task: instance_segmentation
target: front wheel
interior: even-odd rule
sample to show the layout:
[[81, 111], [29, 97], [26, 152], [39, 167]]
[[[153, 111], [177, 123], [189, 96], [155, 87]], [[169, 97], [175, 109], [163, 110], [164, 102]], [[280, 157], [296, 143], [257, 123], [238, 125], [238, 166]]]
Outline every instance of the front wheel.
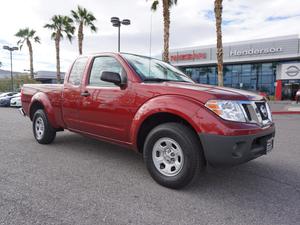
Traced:
[[205, 163], [202, 149], [200, 143], [195, 134], [191, 129], [184, 125], [177, 123], [165, 123], [154, 128], [147, 136], [144, 147], [144, 159], [149, 172], [155, 181], [164, 186], [176, 189], [181, 188], [190, 183], [197, 171], [202, 169]]
[[36, 140], [41, 144], [49, 144], [54, 141], [54, 140], [56, 136], [56, 132], [49, 122], [47, 117], [44, 111], [40, 109], [35, 112], [33, 118], [33, 133]]

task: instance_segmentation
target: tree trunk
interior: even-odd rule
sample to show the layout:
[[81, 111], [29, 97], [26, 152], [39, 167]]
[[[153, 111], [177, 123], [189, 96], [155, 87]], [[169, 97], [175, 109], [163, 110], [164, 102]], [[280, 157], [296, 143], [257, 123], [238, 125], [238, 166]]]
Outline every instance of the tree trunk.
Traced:
[[222, 5], [222, 1], [224, 0], [215, 0], [214, 5], [215, 9], [214, 7], [216, 23], [217, 45], [217, 59], [218, 77], [218, 86], [223, 86], [223, 53], [222, 34], [222, 9], [223, 11]]
[[169, 38], [170, 20], [170, 9], [169, 0], [163, 0], [163, 10], [164, 28], [164, 48], [163, 57], [163, 61], [168, 62], [169, 62]]
[[55, 38], [56, 57], [56, 62], [57, 78], [57, 83], [61, 83], [61, 79], [60, 66], [60, 45], [59, 47], [60, 43], [60, 33], [58, 30]]
[[30, 62], [30, 73], [31, 79], [34, 79], [34, 75], [33, 62], [33, 51], [31, 43], [28, 39], [27, 41], [27, 45], [29, 50]]
[[78, 30], [78, 42], [79, 54], [82, 55], [82, 48], [84, 35], [83, 34], [83, 22], [80, 22]]

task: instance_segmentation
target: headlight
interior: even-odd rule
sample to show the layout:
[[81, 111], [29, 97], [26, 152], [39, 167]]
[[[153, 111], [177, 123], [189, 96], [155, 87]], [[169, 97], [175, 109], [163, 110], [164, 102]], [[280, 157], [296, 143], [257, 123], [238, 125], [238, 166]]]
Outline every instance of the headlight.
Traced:
[[205, 105], [206, 107], [222, 118], [226, 120], [234, 121], [239, 122], [246, 122], [246, 120], [245, 116], [241, 107], [242, 107], [239, 103], [235, 101], [223, 100], [209, 100]]

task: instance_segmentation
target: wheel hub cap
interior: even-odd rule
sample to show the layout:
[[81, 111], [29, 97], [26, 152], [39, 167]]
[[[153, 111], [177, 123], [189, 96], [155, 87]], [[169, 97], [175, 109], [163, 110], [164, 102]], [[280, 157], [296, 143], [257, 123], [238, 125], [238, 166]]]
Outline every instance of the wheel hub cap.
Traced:
[[36, 119], [35, 124], [35, 130], [36, 138], [39, 140], [43, 137], [45, 128], [43, 119], [40, 117]]
[[174, 140], [173, 139], [164, 137], [165, 138], [160, 138], [154, 145], [152, 152], [152, 158], [155, 166], [158, 171], [162, 174], [166, 176], [174, 176], [178, 174], [181, 170], [183, 166], [184, 160], [183, 153], [181, 148], [179, 144]]

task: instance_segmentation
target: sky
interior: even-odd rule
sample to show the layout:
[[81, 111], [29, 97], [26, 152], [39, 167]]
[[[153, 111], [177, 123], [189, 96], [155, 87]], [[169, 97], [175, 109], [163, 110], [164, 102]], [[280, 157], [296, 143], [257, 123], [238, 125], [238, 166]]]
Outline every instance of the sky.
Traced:
[[[86, 8], [94, 14], [97, 20], [98, 33], [91, 33], [88, 29], [84, 29], [85, 35], [83, 50], [84, 54], [107, 51], [117, 51], [117, 28], [111, 26], [110, 18], [116, 16], [122, 19], [131, 19], [131, 25], [121, 27], [121, 51], [146, 55], [150, 55], [150, 32], [152, 23], [151, 46], [151, 55], [156, 56], [162, 54], [163, 44], [163, 21], [161, 4], [157, 12], [152, 12], [150, 8], [152, 0], [50, 0], [1, 0], [0, 17], [0, 61], [2, 65], [1, 69], [10, 70], [10, 63], [9, 52], [2, 49], [3, 45], [16, 46], [18, 39], [14, 35], [19, 29], [28, 27], [37, 31], [37, 35], [41, 38], [41, 44], [33, 44], [34, 58], [34, 71], [44, 70], [55, 71], [55, 49], [54, 42], [50, 37], [51, 32], [43, 27], [46, 23], [49, 23], [52, 16], [57, 14], [70, 15], [70, 10], [75, 8], [79, 5]], [[223, 43], [296, 34], [300, 35], [300, 0], [223, 0]], [[170, 48], [178, 48], [214, 44], [216, 40], [213, 6], [214, 0], [178, 0], [178, 4], [171, 8]], [[68, 40], [61, 41], [61, 70], [66, 71], [78, 55], [77, 40], [75, 36], [71, 44]], [[28, 49], [25, 44], [21, 51], [13, 51], [13, 70], [21, 72], [29, 69], [29, 58]]]

